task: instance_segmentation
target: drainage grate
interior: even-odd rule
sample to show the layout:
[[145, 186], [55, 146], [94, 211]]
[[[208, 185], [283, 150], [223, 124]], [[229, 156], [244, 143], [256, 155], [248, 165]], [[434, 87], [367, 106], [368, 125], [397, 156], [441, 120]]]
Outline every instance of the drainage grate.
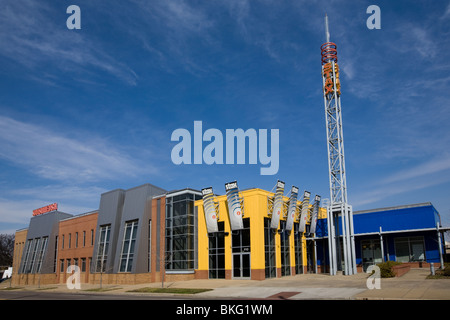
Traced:
[[267, 299], [276, 299], [285, 300], [293, 296], [302, 293], [300, 292], [279, 292], [279, 293], [272, 295], [266, 298]]

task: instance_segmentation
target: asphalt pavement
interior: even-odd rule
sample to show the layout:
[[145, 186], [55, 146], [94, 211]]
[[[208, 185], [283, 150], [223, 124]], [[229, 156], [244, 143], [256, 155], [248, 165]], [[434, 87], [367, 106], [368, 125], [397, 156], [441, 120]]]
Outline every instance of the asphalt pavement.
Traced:
[[133, 285], [113, 284], [103, 285], [103, 289], [109, 290], [97, 292], [89, 290], [99, 288], [99, 284], [81, 284], [81, 289], [70, 289], [64, 284], [57, 285], [33, 286], [23, 286], [4, 291], [4, 287], [10, 287], [8, 282], [0, 284], [0, 299], [57, 299], [62, 299], [66, 296], [75, 299], [97, 299], [114, 300], [129, 299], [133, 300], [146, 299], [203, 299], [207, 300], [218, 299], [250, 299], [287, 300], [450, 300], [450, 279], [425, 279], [429, 274], [429, 269], [411, 269], [407, 274], [397, 278], [380, 279], [379, 288], [369, 289], [373, 283], [368, 274], [360, 273], [349, 276], [341, 275], [331, 276], [327, 274], [306, 274], [263, 280], [229, 280], [217, 279], [168, 282], [164, 283], [164, 287], [175, 288], [203, 288], [212, 290], [201, 293], [184, 295], [178, 294], [161, 294], [128, 292], [135, 289], [146, 287], [161, 287], [162, 283], [152, 283]]

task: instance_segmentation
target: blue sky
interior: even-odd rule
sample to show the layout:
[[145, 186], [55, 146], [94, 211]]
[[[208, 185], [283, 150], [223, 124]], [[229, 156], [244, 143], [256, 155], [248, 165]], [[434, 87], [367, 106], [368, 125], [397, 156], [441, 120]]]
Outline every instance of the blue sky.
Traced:
[[[450, 86], [450, 6], [448, 1], [330, 1], [230, 0], [204, 1], [184, 0], [120, 1], [47, 1], [3, 0], [0, 17], [0, 233], [10, 233], [28, 225], [33, 209], [58, 201], [60, 211], [77, 214], [99, 208], [100, 193], [118, 188], [126, 189], [148, 182], [168, 190], [213, 186], [215, 193], [224, 194], [224, 183], [238, 179], [240, 189], [257, 187], [271, 191], [278, 179], [329, 199], [327, 154], [320, 57], [320, 45], [325, 42], [323, 19], [326, 11], [329, 17], [331, 40], [337, 43], [340, 70], [349, 203], [357, 210], [431, 201], [440, 213], [445, 225], [450, 225], [450, 115], [448, 97]], [[260, 176], [260, 165], [173, 165], [170, 155], [176, 143], [170, 141], [172, 132], [179, 127], [192, 131], [195, 120], [201, 120], [205, 129], [280, 129], [280, 168], [275, 176]], [[66, 8], [73, 3], [81, 8], [81, 30], [68, 30]], [[381, 8], [381, 30], [368, 30], [366, 8], [374, 3]]]

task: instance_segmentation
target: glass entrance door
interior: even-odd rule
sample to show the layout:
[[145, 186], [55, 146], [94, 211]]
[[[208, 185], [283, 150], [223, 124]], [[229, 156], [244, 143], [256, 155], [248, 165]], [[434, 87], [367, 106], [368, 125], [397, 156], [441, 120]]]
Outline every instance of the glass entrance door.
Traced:
[[250, 253], [234, 253], [233, 256], [233, 279], [250, 279], [251, 275], [250, 260]]
[[365, 240], [361, 241], [362, 253], [362, 257], [363, 269], [364, 273], [370, 265], [375, 265], [382, 262], [381, 248], [380, 241], [380, 240], [371, 239], [369, 240]]
[[250, 279], [251, 274], [250, 267], [250, 223], [249, 218], [244, 218], [243, 223], [244, 229], [232, 231], [232, 271], [233, 269], [232, 276], [235, 279]]

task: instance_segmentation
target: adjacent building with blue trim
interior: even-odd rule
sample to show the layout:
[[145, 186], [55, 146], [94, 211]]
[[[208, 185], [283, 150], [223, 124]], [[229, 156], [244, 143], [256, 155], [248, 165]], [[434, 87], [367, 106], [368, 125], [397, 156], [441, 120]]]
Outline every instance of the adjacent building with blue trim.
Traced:
[[[450, 228], [443, 228], [441, 222], [439, 213], [430, 202], [392, 207], [369, 210], [357, 211], [353, 213], [355, 240], [356, 261], [359, 271], [365, 271], [368, 266], [386, 261], [396, 261], [410, 264], [414, 267], [419, 267], [432, 262], [438, 265], [443, 264], [444, 250], [443, 232], [448, 231]], [[317, 244], [316, 251], [318, 268], [325, 269], [328, 264], [327, 233], [327, 219], [320, 219], [318, 223], [316, 238], [309, 238], [313, 245]], [[310, 265], [309, 268], [315, 267]]]

